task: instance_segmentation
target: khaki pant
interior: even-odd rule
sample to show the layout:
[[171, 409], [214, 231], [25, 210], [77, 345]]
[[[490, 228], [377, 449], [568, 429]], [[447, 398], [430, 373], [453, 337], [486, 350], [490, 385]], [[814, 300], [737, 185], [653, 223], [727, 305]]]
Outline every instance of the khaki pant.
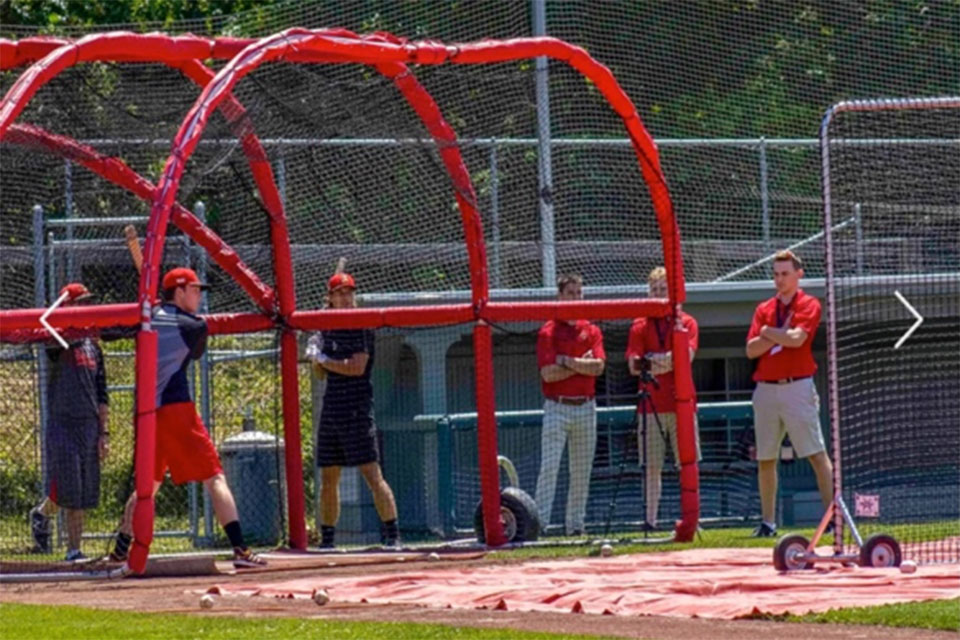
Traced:
[[[676, 414], [671, 412], [658, 414], [662, 431], [658, 427], [653, 414], [647, 414], [646, 449], [647, 457], [644, 461], [643, 430], [643, 414], [638, 414], [638, 427], [639, 457], [641, 465], [645, 463], [652, 467], [662, 468], [665, 457], [665, 437], [669, 438], [675, 466], [679, 469], [679, 458], [676, 419]], [[694, 414], [694, 430], [697, 461], [702, 460], [698, 430], [698, 420]]]
[[754, 424], [757, 460], [775, 460], [780, 458], [782, 440], [787, 433], [798, 458], [805, 458], [825, 450], [825, 446], [821, 430], [819, 412], [819, 399], [813, 379], [807, 378], [784, 384], [758, 383], [753, 394]]
[[544, 414], [541, 438], [541, 463], [535, 498], [538, 508], [542, 527], [546, 528], [550, 520], [556, 488], [556, 482], [564, 447], [568, 445], [569, 485], [565, 518], [566, 533], [583, 532], [585, 524], [585, 515], [596, 442], [596, 404], [594, 400], [577, 406], [561, 404], [547, 399], [543, 407]]

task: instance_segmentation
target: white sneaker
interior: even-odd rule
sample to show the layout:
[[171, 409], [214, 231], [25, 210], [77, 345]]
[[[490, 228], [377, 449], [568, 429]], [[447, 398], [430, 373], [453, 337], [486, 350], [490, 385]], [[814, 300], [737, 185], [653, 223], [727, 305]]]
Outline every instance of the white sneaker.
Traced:
[[109, 571], [108, 578], [113, 579], [122, 579], [127, 577], [133, 574], [132, 570], [126, 562], [120, 567]]

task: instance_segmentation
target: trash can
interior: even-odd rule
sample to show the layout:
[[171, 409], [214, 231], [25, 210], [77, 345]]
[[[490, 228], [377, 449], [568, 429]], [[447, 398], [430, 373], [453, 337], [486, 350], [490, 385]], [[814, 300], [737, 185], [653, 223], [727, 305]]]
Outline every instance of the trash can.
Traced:
[[234, 496], [245, 538], [250, 544], [276, 545], [283, 539], [285, 519], [285, 493], [284, 442], [269, 434], [254, 430], [246, 430], [241, 433], [227, 438], [220, 447], [220, 454], [226, 478]]

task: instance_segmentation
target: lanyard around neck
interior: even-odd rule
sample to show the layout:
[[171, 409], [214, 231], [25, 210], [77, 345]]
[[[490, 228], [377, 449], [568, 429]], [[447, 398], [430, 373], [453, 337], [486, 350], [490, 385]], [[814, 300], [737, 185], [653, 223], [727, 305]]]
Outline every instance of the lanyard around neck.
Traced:
[[667, 340], [670, 330], [670, 318], [654, 318], [654, 326], [658, 337], [660, 349], [665, 351], [667, 344]]
[[796, 299], [796, 295], [790, 300], [790, 303], [784, 304], [782, 303], [779, 298], [776, 298], [776, 327], [781, 329], [784, 322], [790, 314], [791, 309], [793, 304]]

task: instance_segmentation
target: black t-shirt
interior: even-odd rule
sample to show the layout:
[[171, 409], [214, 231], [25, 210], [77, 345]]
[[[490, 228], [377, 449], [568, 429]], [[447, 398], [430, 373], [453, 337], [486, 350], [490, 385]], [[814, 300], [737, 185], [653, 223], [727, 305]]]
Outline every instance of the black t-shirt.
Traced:
[[56, 345], [47, 347], [46, 352], [51, 362], [48, 380], [49, 415], [54, 422], [69, 421], [99, 421], [99, 405], [108, 403], [103, 352], [98, 344], [88, 337], [70, 344], [70, 348], [65, 350]]
[[373, 422], [373, 389], [371, 381], [371, 373], [374, 361], [374, 349], [375, 335], [372, 330], [333, 330], [323, 332], [323, 354], [333, 359], [342, 360], [348, 359], [357, 353], [365, 352], [370, 355], [362, 376], [346, 376], [328, 371], [327, 383], [324, 399], [321, 422], [333, 426], [341, 424], [354, 424], [358, 422]]

